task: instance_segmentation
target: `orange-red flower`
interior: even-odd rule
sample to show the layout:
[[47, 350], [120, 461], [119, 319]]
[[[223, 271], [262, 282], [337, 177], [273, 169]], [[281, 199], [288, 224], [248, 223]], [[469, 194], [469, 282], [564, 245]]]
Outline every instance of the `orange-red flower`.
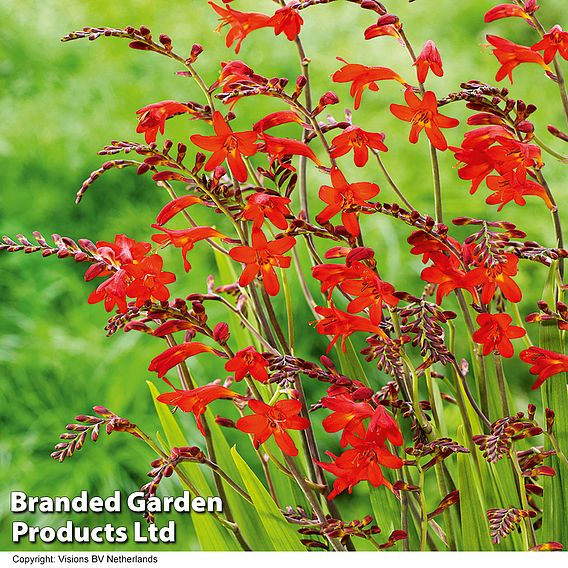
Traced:
[[304, 21], [297, 8], [297, 3], [293, 2], [277, 10], [273, 16], [269, 19], [268, 24], [274, 27], [275, 36], [281, 33], [284, 33], [289, 41], [293, 41], [299, 34]]
[[364, 34], [365, 39], [368, 40], [378, 37], [385, 36], [390, 36], [396, 38], [402, 44], [402, 38], [400, 33], [401, 25], [397, 18], [393, 23], [382, 23], [379, 17], [379, 21], [365, 29]]
[[326, 223], [333, 217], [340, 212], [342, 213], [342, 221], [346, 229], [351, 235], [356, 236], [360, 234], [360, 229], [357, 214], [363, 207], [372, 206], [366, 200], [376, 196], [380, 190], [378, 185], [368, 182], [360, 182], [349, 184], [343, 174], [335, 165], [331, 170], [331, 178], [332, 186], [325, 185], [320, 187], [319, 194], [320, 199], [328, 205], [316, 217], [317, 223]]
[[493, 352], [497, 352], [502, 356], [508, 358], [513, 357], [514, 351], [511, 339], [523, 337], [527, 332], [521, 327], [511, 325], [513, 319], [506, 313], [492, 314], [484, 313], [477, 316], [477, 323], [480, 327], [474, 332], [472, 337], [475, 342], [483, 345], [483, 355], [486, 356]]
[[365, 131], [358, 126], [352, 125], [347, 128], [332, 140], [331, 153], [331, 158], [337, 158], [342, 156], [353, 150], [354, 154], [354, 162], [356, 166], [362, 167], [368, 162], [368, 149], [370, 148], [386, 152], [388, 149], [383, 142], [385, 137], [384, 133], [373, 133]]
[[109, 313], [116, 305], [119, 312], [123, 313], [127, 311], [126, 294], [126, 290], [128, 282], [128, 276], [124, 269], [119, 269], [109, 278], [100, 284], [88, 297], [88, 304], [94, 304], [104, 300], [104, 309]]
[[547, 64], [551, 62], [557, 53], [564, 59], [568, 61], [568, 32], [564, 31], [559, 25], [555, 25], [544, 35], [542, 39], [531, 47], [532, 50], [539, 51], [543, 51], [543, 58], [545, 63]]
[[236, 246], [229, 251], [231, 258], [246, 265], [239, 279], [240, 286], [244, 287], [250, 284], [259, 275], [267, 292], [271, 296], [277, 295], [280, 289], [280, 285], [273, 267], [289, 268], [291, 259], [282, 255], [292, 248], [296, 242], [293, 237], [284, 237], [268, 242], [262, 230], [252, 230], [252, 246]]
[[133, 279], [129, 284], [126, 290], [127, 295], [136, 299], [136, 305], [140, 307], [148, 300], [167, 301], [170, 295], [167, 285], [177, 280], [174, 273], [162, 271], [163, 265], [163, 260], [158, 254], [154, 254], [142, 259], [139, 263], [125, 266], [124, 271]]
[[517, 5], [513, 4], [500, 4], [487, 11], [484, 17], [484, 22], [489, 23], [501, 19], [511, 17], [519, 17], [530, 21], [530, 15], [524, 9]]
[[270, 16], [261, 13], [251, 12], [241, 12], [236, 10], [229, 6], [223, 7], [217, 5], [213, 2], [208, 2], [220, 17], [220, 24], [215, 31], [220, 31], [224, 26], [229, 25], [230, 29], [226, 37], [226, 46], [231, 47], [236, 40], [235, 53], [239, 52], [242, 42], [250, 33], [258, 29], [272, 26], [269, 22]]
[[148, 105], [136, 111], [139, 121], [136, 130], [137, 133], [144, 133], [146, 143], [149, 144], [155, 142], [158, 130], [163, 134], [166, 120], [176, 115], [192, 111], [186, 104], [171, 100], [166, 100]]
[[201, 226], [193, 227], [188, 229], [178, 230], [167, 229], [153, 223], [152, 227], [161, 231], [165, 234], [158, 234], [151, 237], [153, 241], [163, 246], [171, 245], [181, 249], [182, 255], [184, 262], [184, 268], [186, 272], [191, 269], [191, 265], [187, 258], [188, 252], [194, 248], [196, 242], [206, 239], [213, 238], [223, 238], [226, 236], [211, 227]]
[[289, 157], [296, 155], [306, 157], [313, 161], [317, 166], [322, 164], [308, 145], [298, 140], [271, 136], [263, 132], [260, 136], [262, 143], [259, 148], [260, 151], [266, 153], [269, 157], [271, 166], [276, 160], [293, 171], [294, 168], [285, 164], [284, 160]]
[[556, 374], [568, 372], [568, 356], [555, 352], [534, 346], [520, 352], [520, 357], [522, 361], [531, 364], [530, 373], [539, 376], [533, 385], [532, 390], [539, 388], [543, 384], [545, 380]]
[[260, 229], [263, 223], [265, 218], [269, 219], [273, 225], [282, 230], [286, 229], [288, 225], [286, 217], [291, 215], [288, 205], [291, 201], [289, 198], [271, 194], [266, 192], [257, 192], [250, 195], [247, 199], [247, 204], [244, 209], [243, 214], [243, 218], [253, 222], [253, 229]]
[[494, 47], [493, 53], [501, 64], [501, 68], [497, 72], [495, 79], [499, 82], [507, 76], [513, 84], [512, 71], [519, 65], [523, 63], [535, 63], [540, 65], [549, 71], [549, 68], [541, 55], [529, 47], [517, 44], [509, 40], [493, 35], [487, 35], [487, 41]]
[[243, 156], [252, 156], [257, 152], [258, 148], [256, 142], [258, 135], [255, 131], [233, 132], [233, 131], [220, 112], [216, 111], [213, 116], [213, 125], [216, 135], [214, 136], [205, 136], [197, 134], [190, 136], [191, 141], [197, 146], [213, 153], [205, 165], [205, 169], [209, 171], [213, 170], [227, 160], [229, 167], [238, 181], [243, 182], [247, 180], [247, 171], [243, 160]]
[[321, 292], [323, 293], [327, 292], [328, 296], [328, 299], [331, 299], [333, 291], [338, 285], [360, 277], [360, 271], [358, 267], [350, 266], [349, 267], [342, 264], [320, 264], [322, 265], [317, 265], [312, 268], [312, 276], [321, 282]]
[[157, 372], [159, 378], [164, 377], [167, 372], [174, 367], [189, 358], [204, 352], [215, 353], [217, 352], [211, 347], [199, 342], [186, 342], [172, 346], [151, 360], [149, 371], [153, 371]]
[[201, 386], [188, 390], [176, 389], [167, 381], [175, 390], [173, 392], [163, 393], [158, 396], [157, 400], [163, 403], [180, 408], [184, 412], [192, 412], [195, 417], [197, 426], [200, 432], [205, 436], [205, 431], [200, 417], [206, 412], [207, 405], [216, 400], [221, 399], [230, 399], [241, 398], [240, 395], [223, 386], [214, 383]]
[[381, 334], [383, 333], [379, 327], [371, 322], [368, 318], [347, 313], [338, 309], [331, 302], [330, 307], [315, 306], [315, 312], [323, 318], [317, 321], [315, 327], [319, 334], [334, 336], [326, 352], [327, 354], [341, 337], [341, 346], [343, 351], [345, 351], [345, 341], [351, 334], [362, 331], [370, 333]]
[[332, 81], [340, 83], [348, 82], [352, 83], [350, 89], [350, 94], [354, 99], [354, 108], [358, 109], [360, 106], [362, 95], [366, 88], [375, 92], [379, 90], [377, 82], [384, 80], [395, 80], [402, 84], [407, 85], [406, 81], [391, 69], [386, 67], [380, 67], [368, 66], [360, 64], [351, 64], [340, 58], [337, 59], [345, 63], [343, 67], [337, 71], [332, 76]]
[[151, 249], [151, 244], [143, 242], [138, 242], [127, 237], [123, 233], [115, 236], [114, 242], [99, 241], [95, 244], [100, 260], [89, 267], [85, 274], [85, 281], [89, 281], [98, 276], [111, 276], [100, 284], [89, 296], [88, 303], [92, 304], [104, 301], [105, 310], [109, 312], [116, 306], [121, 313], [127, 312], [126, 293], [127, 287], [132, 280], [131, 276], [126, 272], [125, 267], [140, 263]]
[[505, 255], [505, 261], [501, 263], [499, 262], [489, 266], [481, 265], [472, 270], [469, 274], [470, 281], [477, 285], [481, 285], [482, 289], [481, 301], [485, 304], [489, 304], [493, 298], [497, 288], [499, 288], [506, 299], [515, 303], [519, 302], [522, 298], [522, 292], [511, 276], [516, 276], [518, 269], [518, 257], [511, 253]]
[[475, 292], [475, 287], [477, 280], [474, 281], [471, 276], [471, 272], [465, 272], [460, 266], [458, 259], [452, 253], [449, 257], [444, 254], [435, 252], [430, 254], [430, 258], [434, 261], [434, 265], [424, 269], [421, 274], [421, 278], [427, 282], [433, 283], [438, 285], [436, 296], [436, 302], [440, 305], [443, 298], [448, 295], [456, 289], [466, 289], [473, 295]]
[[407, 88], [404, 95], [406, 102], [408, 106], [393, 104], [389, 105], [391, 111], [398, 119], [412, 123], [409, 139], [411, 143], [417, 143], [420, 132], [424, 129], [429, 139], [433, 146], [440, 150], [446, 150], [447, 144], [444, 136], [439, 129], [444, 128], [451, 128], [455, 127], [459, 124], [458, 120], [438, 113], [438, 104], [435, 94], [431, 91], [426, 92], [421, 101], [411, 88]]
[[341, 284], [341, 289], [348, 294], [355, 297], [348, 305], [347, 310], [350, 313], [358, 313], [368, 308], [371, 322], [377, 325], [381, 324], [382, 318], [383, 303], [391, 307], [397, 306], [399, 299], [393, 295], [395, 289], [393, 285], [382, 280], [377, 273], [361, 263], [353, 263], [353, 268], [359, 269], [359, 279], [350, 279]]
[[381, 465], [388, 468], [397, 469], [401, 468], [403, 464], [402, 460], [389, 452], [384, 443], [384, 438], [376, 432], [367, 431], [365, 437], [360, 439], [355, 438], [351, 442], [354, 448], [344, 451], [339, 457], [329, 452], [325, 453], [334, 460], [330, 463], [317, 462], [322, 468], [336, 476], [333, 486], [333, 490], [328, 496], [329, 501], [346, 489], [351, 493], [355, 485], [362, 481], [368, 481], [372, 486], [377, 487], [384, 485], [392, 489], [392, 485], [384, 477], [381, 469]]
[[191, 195], [186, 195], [174, 199], [163, 207], [156, 219], [156, 224], [160, 226], [164, 224], [180, 212], [193, 205], [198, 203], [202, 203], [202, 201], [199, 197]]
[[487, 186], [494, 193], [485, 199], [487, 204], [499, 204], [498, 211], [502, 209], [504, 205], [512, 201], [521, 206], [526, 204], [525, 196], [532, 195], [540, 197], [546, 204], [549, 209], [553, 209], [553, 205], [544, 187], [534, 181], [527, 179], [527, 172], [523, 167], [516, 170], [508, 172], [501, 176], [488, 176], [486, 180]]
[[373, 416], [374, 410], [368, 402], [358, 402], [354, 401], [351, 395], [346, 393], [335, 396], [328, 396], [321, 399], [322, 406], [333, 411], [333, 412], [322, 421], [322, 425], [327, 433], [333, 433], [343, 430], [340, 442], [341, 447], [347, 447], [350, 436], [364, 437], [365, 431], [364, 420]]
[[239, 382], [248, 374], [256, 380], [262, 383], [266, 382], [268, 378], [268, 373], [267, 371], [268, 363], [264, 357], [251, 346], [237, 352], [225, 365], [225, 370], [234, 373], [235, 380]]
[[443, 76], [443, 70], [441, 56], [434, 42], [429, 39], [425, 44], [423, 49], [417, 57], [414, 66], [416, 65], [418, 82], [420, 83], [424, 83], [430, 69], [436, 76], [441, 77]]
[[247, 405], [256, 414], [243, 417], [237, 421], [236, 426], [239, 430], [253, 435], [253, 444], [257, 448], [272, 436], [283, 453], [295, 457], [299, 452], [287, 430], [303, 430], [309, 427], [310, 423], [307, 419], [299, 416], [302, 406], [298, 400], [282, 400], [277, 402], [272, 406], [258, 400], [250, 400]]
[[263, 133], [267, 130], [281, 125], [293, 122], [300, 124], [304, 121], [302, 119], [296, 112], [289, 110], [284, 110], [282, 111], [278, 111], [271, 113], [255, 123], [253, 126], [253, 130], [259, 133]]

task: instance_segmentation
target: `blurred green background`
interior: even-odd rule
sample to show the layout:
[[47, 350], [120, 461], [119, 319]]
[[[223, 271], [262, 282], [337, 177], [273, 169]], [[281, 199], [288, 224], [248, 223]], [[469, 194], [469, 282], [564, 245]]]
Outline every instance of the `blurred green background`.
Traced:
[[[295, 48], [282, 36], [275, 39], [271, 30], [260, 30], [247, 38], [238, 57], [224, 46], [224, 36], [215, 35], [216, 16], [204, 0], [171, 2], [44, 0], [0, 1], [0, 124], [0, 230], [2, 234], [58, 233], [76, 238], [111, 240], [118, 231], [140, 240], [150, 240], [152, 220], [166, 199], [147, 177], [138, 177], [130, 170], [108, 172], [91, 188], [79, 207], [73, 201], [81, 182], [106, 159], [95, 153], [112, 139], [143, 140], [135, 133], [137, 108], [162, 99], [200, 100], [200, 92], [189, 79], [175, 76], [176, 64], [157, 55], [129, 50], [125, 41], [113, 38], [62, 44], [58, 38], [85, 25], [120, 27], [145, 24], [156, 34], [169, 33], [178, 52], [187, 53], [195, 41], [205, 46], [197, 66], [209, 85], [217, 78], [220, 61], [241, 58], [262, 75], [288, 77], [292, 83], [298, 73]], [[48, 457], [59, 434], [77, 413], [88, 413], [93, 405], [103, 404], [152, 433], [159, 429], [145, 381], [154, 378], [147, 370], [148, 362], [165, 347], [151, 337], [131, 333], [105, 338], [106, 314], [101, 305], [89, 306], [85, 300], [94, 286], [83, 282], [84, 267], [67, 260], [4, 253], [0, 257], [0, 549], [46, 548], [12, 545], [7, 496], [11, 490], [23, 490], [32, 495], [76, 495], [83, 489], [105, 496], [117, 488], [130, 493], [145, 483], [151, 453], [135, 439], [118, 434], [98, 440], [61, 465]], [[445, 77], [428, 81], [440, 96], [458, 89], [459, 82], [472, 79], [492, 82], [499, 64], [483, 45], [485, 32], [501, 35], [527, 45], [537, 41], [532, 31], [519, 20], [483, 25], [483, 12], [496, 3], [486, 0], [421, 0], [411, 3], [393, 0], [387, 6], [405, 22], [407, 33], [418, 51], [427, 39], [435, 39], [444, 60]], [[414, 77], [405, 53], [391, 37], [364, 42], [362, 31], [375, 20], [372, 14], [344, 1], [303, 11], [306, 22], [303, 33], [317, 96], [331, 88], [341, 96], [341, 103], [329, 109], [337, 120], [352, 102], [346, 85], [331, 85], [329, 75], [339, 67], [335, 55], [356, 62], [392, 67], [405, 77]], [[383, 157], [398, 183], [419, 210], [433, 212], [427, 147], [423, 139], [415, 147], [406, 143], [409, 126], [396, 120], [387, 109], [390, 102], [403, 102], [398, 84], [383, 84], [378, 94], [366, 91], [354, 121], [371, 131], [384, 131], [390, 151]], [[500, 213], [484, 204], [487, 190], [470, 197], [469, 184], [458, 179], [452, 153], [441, 156], [446, 221], [459, 214], [511, 220], [528, 233], [528, 238], [553, 246], [552, 225], [544, 203], [531, 197], [525, 207], [508, 206]], [[420, 261], [408, 254], [407, 228], [380, 217], [365, 220], [366, 241], [375, 245], [382, 275], [399, 289], [420, 293]], [[557, 147], [544, 128], [549, 122], [563, 127], [557, 88], [537, 67], [526, 65], [516, 70], [513, 95], [540, 107], [534, 118], [542, 138]], [[173, 293], [179, 295], [205, 290], [205, 278], [215, 270], [212, 253], [203, 242], [191, 257], [193, 270], [185, 277], [178, 250], [166, 255], [170, 268], [180, 274]], [[542, 266], [525, 264], [517, 280], [526, 294], [522, 314], [532, 311], [547, 272]], [[281, 107], [266, 98], [241, 101], [235, 109], [243, 131], [266, 113]], [[302, 323], [298, 335], [298, 354], [316, 360], [326, 349], [325, 339]], [[349, 156], [341, 161], [351, 181], [376, 180], [382, 187], [381, 200], [395, 199], [372, 161], [364, 171], [356, 171]], [[223, 376], [223, 371], [207, 355], [191, 364], [201, 383]], [[525, 367], [511, 363], [520, 409], [526, 404], [531, 380]], [[545, 173], [561, 206], [566, 196], [559, 165], [547, 156]], [[188, 136], [204, 127], [180, 118], [168, 122], [167, 136], [187, 142]], [[349, 519], [368, 513], [364, 500], [342, 496], [337, 500]], [[564, 1], [546, 1], [542, 16], [547, 27], [560, 20]], [[275, 5], [268, 0], [238, 0], [234, 8], [271, 12]], [[180, 520], [175, 550], [195, 547], [188, 524]], [[136, 515], [108, 518], [92, 516], [80, 522], [130, 524]], [[297, 323], [312, 320], [307, 307], [300, 301], [295, 304]], [[60, 523], [63, 517], [23, 516], [32, 524]], [[465, 123], [468, 111], [456, 104], [445, 111]], [[309, 192], [313, 198], [325, 177], [312, 172]], [[449, 143], [459, 145], [464, 128], [448, 131]], [[309, 386], [313, 401], [324, 392], [320, 385]], [[337, 438], [328, 436], [329, 448], [337, 450]], [[173, 481], [160, 491], [179, 491]], [[246, 440], [239, 438], [239, 449], [246, 454]], [[212, 322], [224, 318], [221, 313], [212, 311]], [[120, 549], [141, 548], [130, 544]]]

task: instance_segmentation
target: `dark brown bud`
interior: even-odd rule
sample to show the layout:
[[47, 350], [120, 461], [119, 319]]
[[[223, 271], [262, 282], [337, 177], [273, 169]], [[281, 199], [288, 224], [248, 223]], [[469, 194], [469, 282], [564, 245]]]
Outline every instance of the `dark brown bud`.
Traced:
[[236, 428], [236, 425], [234, 421], [228, 418], [223, 417], [219, 416], [216, 416], [215, 421], [218, 424], [223, 427], [230, 428]]

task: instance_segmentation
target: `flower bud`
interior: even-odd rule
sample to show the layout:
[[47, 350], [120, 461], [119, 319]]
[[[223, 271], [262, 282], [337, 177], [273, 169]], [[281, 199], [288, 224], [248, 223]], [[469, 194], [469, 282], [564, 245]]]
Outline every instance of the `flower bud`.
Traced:
[[229, 328], [227, 323], [221, 322], [216, 325], [213, 330], [213, 338], [217, 343], [222, 344], [226, 344], [230, 336]]

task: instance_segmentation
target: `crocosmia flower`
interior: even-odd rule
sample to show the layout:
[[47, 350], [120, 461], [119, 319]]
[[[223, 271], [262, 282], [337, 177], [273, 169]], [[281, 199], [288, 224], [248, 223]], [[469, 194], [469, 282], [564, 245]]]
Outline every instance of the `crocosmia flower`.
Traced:
[[384, 485], [392, 489], [392, 486], [382, 473], [381, 466], [394, 469], [402, 468], [403, 463], [401, 459], [393, 454], [386, 448], [383, 436], [376, 432], [367, 431], [364, 438], [352, 440], [350, 444], [354, 447], [343, 452], [340, 456], [336, 456], [330, 452], [325, 453], [333, 459], [331, 463], [317, 462], [321, 467], [337, 477], [333, 485], [333, 490], [327, 497], [331, 500], [346, 489], [351, 493], [355, 485], [362, 481], [368, 481], [374, 488]]
[[163, 260], [158, 254], [153, 254], [143, 259], [138, 263], [125, 266], [124, 270], [133, 279], [126, 288], [126, 292], [129, 297], [136, 298], [136, 305], [140, 307], [147, 301], [152, 300], [163, 302], [168, 300], [171, 294], [166, 286], [176, 280], [175, 274], [162, 271], [163, 265]]
[[341, 171], [336, 167], [332, 167], [331, 172], [331, 178], [332, 186], [325, 185], [320, 188], [319, 193], [320, 199], [328, 205], [317, 215], [316, 220], [320, 223], [326, 223], [337, 214], [341, 212], [342, 216], [342, 221], [346, 229], [351, 235], [356, 236], [360, 234], [360, 229], [357, 214], [363, 207], [371, 207], [367, 200], [377, 195], [380, 190], [378, 185], [368, 182], [360, 182], [349, 184]]
[[564, 31], [559, 25], [555, 25], [542, 37], [544, 38], [531, 47], [532, 50], [543, 51], [543, 58], [545, 63], [547, 64], [551, 62], [557, 53], [564, 59], [568, 61], [568, 32]]
[[291, 201], [289, 198], [264, 192], [257, 192], [250, 195], [247, 199], [247, 204], [243, 212], [243, 218], [253, 222], [253, 229], [260, 229], [266, 217], [274, 226], [284, 231], [288, 226], [287, 216], [291, 215], [288, 205]]
[[264, 384], [268, 378], [268, 363], [264, 357], [251, 346], [237, 352], [225, 365], [225, 370], [234, 373], [235, 381], [240, 382], [248, 373], [252, 378]]
[[436, 76], [441, 77], [443, 76], [442, 60], [439, 52], [434, 42], [428, 39], [423, 49], [417, 57], [414, 66], [416, 65], [418, 82], [420, 83], [424, 83], [428, 73], [431, 70]]
[[215, 132], [215, 136], [207, 136], [196, 134], [190, 137], [191, 141], [197, 146], [213, 153], [205, 165], [205, 169], [209, 171], [213, 170], [227, 160], [229, 167], [237, 180], [243, 183], [247, 178], [247, 172], [245, 164], [243, 160], [243, 156], [253, 156], [258, 150], [256, 143], [258, 136], [255, 131], [234, 132], [224, 118], [221, 113], [217, 111], [213, 116], [213, 125]]
[[384, 133], [374, 133], [365, 131], [358, 126], [352, 125], [347, 128], [332, 140], [331, 153], [331, 158], [337, 158], [346, 154], [352, 150], [354, 154], [354, 162], [356, 166], [363, 167], [368, 161], [369, 148], [385, 152], [389, 150], [383, 142], [385, 137]]
[[235, 52], [239, 53], [242, 42], [248, 35], [255, 30], [272, 26], [269, 22], [270, 16], [261, 13], [251, 12], [241, 12], [236, 10], [229, 6], [223, 7], [219, 6], [213, 2], [209, 2], [213, 9], [219, 14], [221, 22], [215, 31], [221, 31], [224, 26], [229, 25], [230, 29], [226, 37], [226, 46], [231, 47], [236, 40]]
[[283, 453], [294, 457], [298, 454], [298, 450], [287, 430], [303, 430], [309, 427], [309, 421], [299, 415], [302, 409], [301, 403], [296, 400], [282, 400], [277, 402], [272, 406], [258, 400], [249, 400], [248, 405], [254, 414], [240, 418], [235, 425], [241, 431], [253, 435], [253, 444], [257, 448], [272, 436]]
[[262, 230], [252, 230], [252, 246], [236, 246], [229, 251], [230, 257], [237, 261], [244, 263], [245, 267], [239, 279], [240, 286], [247, 286], [258, 276], [262, 277], [262, 282], [268, 294], [274, 296], [279, 293], [280, 285], [274, 267], [289, 268], [292, 259], [282, 255], [293, 247], [296, 242], [293, 237], [287, 236], [268, 242]]
[[520, 352], [520, 357], [522, 361], [531, 365], [530, 373], [534, 375], [539, 375], [532, 387], [533, 391], [543, 384], [545, 380], [557, 374], [568, 372], [568, 356], [555, 352], [534, 346]]
[[485, 23], [489, 23], [500, 19], [512, 17], [519, 17], [530, 21], [530, 15], [520, 5], [506, 3], [495, 6], [486, 12], [484, 19]]
[[501, 64], [501, 68], [498, 71], [495, 78], [498, 82], [508, 76], [511, 83], [513, 83], [512, 71], [519, 65], [523, 63], [535, 63], [540, 65], [549, 71], [549, 69], [543, 58], [540, 54], [529, 47], [517, 44], [509, 40], [493, 35], [487, 35], [487, 40], [493, 47], [493, 53]]
[[299, 12], [296, 6], [298, 2], [291, 2], [290, 4], [277, 10], [273, 16], [268, 21], [269, 25], [273, 26], [275, 34], [279, 36], [280, 32], [285, 34], [288, 40], [293, 41], [299, 34], [304, 21]]
[[185, 342], [180, 344], [172, 346], [157, 356], [152, 360], [148, 369], [157, 372], [159, 378], [163, 378], [168, 371], [180, 363], [191, 357], [205, 352], [212, 353], [216, 353], [214, 349], [211, 347], [199, 342]]
[[339, 60], [345, 62], [344, 66], [332, 75], [332, 80], [338, 83], [351, 82], [350, 93], [354, 99], [354, 108], [359, 109], [364, 90], [368, 88], [375, 92], [379, 90], [378, 81], [387, 80], [393, 80], [406, 85], [406, 81], [391, 69], [386, 67], [380, 67], [368, 66], [360, 64], [352, 64], [348, 63], [339, 57]]
[[200, 417], [207, 411], [207, 405], [216, 400], [221, 399], [231, 399], [240, 398], [240, 395], [223, 386], [211, 383], [188, 390], [176, 389], [172, 392], [160, 394], [157, 398], [158, 401], [178, 408], [184, 412], [190, 412], [194, 414], [199, 431], [205, 436], [205, 431]]
[[497, 352], [502, 356], [508, 358], [513, 357], [514, 351], [511, 339], [519, 338], [526, 335], [526, 331], [521, 327], [511, 325], [513, 319], [506, 313], [492, 314], [483, 313], [478, 316], [476, 321], [480, 328], [474, 332], [472, 337], [475, 342], [483, 345], [483, 355], [488, 355], [493, 352]]
[[347, 313], [338, 309], [331, 303], [330, 307], [315, 306], [315, 312], [323, 318], [317, 321], [315, 327], [319, 334], [332, 336], [332, 340], [326, 352], [328, 353], [340, 337], [342, 349], [345, 353], [345, 340], [353, 333], [362, 331], [370, 333], [379, 334], [383, 333], [378, 326], [372, 323], [368, 318]]
[[497, 288], [499, 288], [504, 297], [508, 300], [515, 303], [520, 302], [522, 298], [522, 293], [519, 287], [514, 281], [512, 277], [516, 275], [518, 271], [518, 258], [513, 254], [509, 253], [504, 256], [504, 262], [498, 262], [489, 266], [482, 265], [477, 267], [469, 273], [469, 278], [473, 283], [482, 287], [481, 301], [485, 304], [489, 304], [493, 298]]
[[167, 100], [155, 103], [144, 107], [136, 111], [139, 121], [135, 132], [144, 133], [146, 143], [149, 144], [155, 142], [158, 130], [163, 134], [166, 120], [176, 115], [191, 112], [191, 110], [187, 105], [171, 100]]
[[442, 151], [447, 149], [447, 143], [445, 138], [440, 129], [443, 128], [451, 128], [455, 127], [459, 124], [458, 120], [438, 113], [438, 104], [435, 94], [431, 91], [426, 92], [422, 100], [415, 94], [411, 88], [407, 88], [404, 95], [407, 105], [390, 104], [390, 109], [394, 116], [404, 121], [412, 123], [409, 139], [411, 143], [417, 143], [421, 130], [425, 130], [427, 136], [434, 147]]

